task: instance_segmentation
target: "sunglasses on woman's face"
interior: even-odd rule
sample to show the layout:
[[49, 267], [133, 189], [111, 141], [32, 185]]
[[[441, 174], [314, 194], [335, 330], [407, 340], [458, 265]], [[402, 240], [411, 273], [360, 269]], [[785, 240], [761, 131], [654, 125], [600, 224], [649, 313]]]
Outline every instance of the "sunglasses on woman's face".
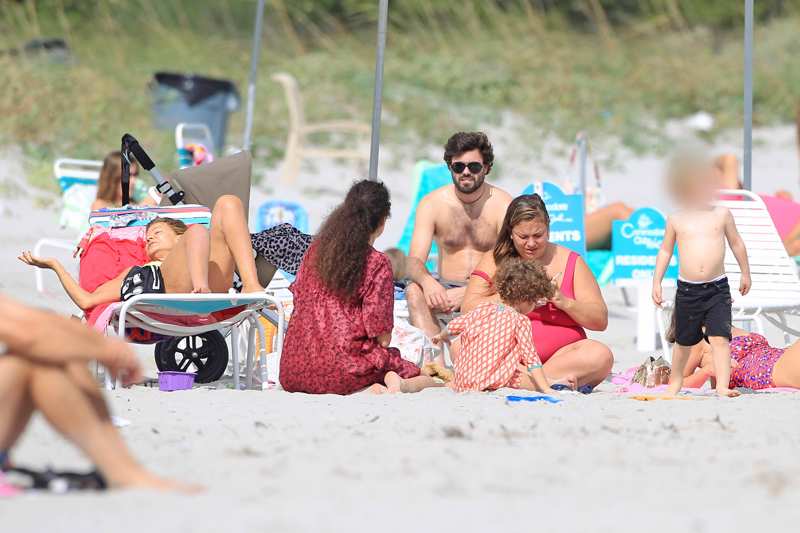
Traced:
[[451, 164], [451, 168], [455, 173], [459, 174], [463, 173], [465, 169], [468, 169], [471, 174], [479, 174], [483, 168], [483, 164], [478, 162], [462, 163], [464, 162], [456, 162]]

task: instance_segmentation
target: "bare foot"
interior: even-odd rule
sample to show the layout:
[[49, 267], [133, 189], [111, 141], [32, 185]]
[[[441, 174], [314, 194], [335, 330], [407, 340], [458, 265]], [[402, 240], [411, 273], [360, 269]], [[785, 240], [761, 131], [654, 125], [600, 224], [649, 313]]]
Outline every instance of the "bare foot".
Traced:
[[188, 494], [196, 494], [204, 491], [206, 489], [200, 485], [186, 484], [159, 477], [145, 471], [139, 474], [134, 475], [130, 479], [112, 485], [116, 488], [125, 489], [149, 489], [161, 491], [178, 492]]
[[384, 380], [389, 394], [390, 393], [398, 393], [403, 392], [402, 387], [403, 379], [395, 372], [391, 371], [386, 374]]
[[242, 294], [259, 293], [263, 293], [264, 289], [259, 283], [255, 283], [253, 284], [244, 284], [242, 288]]
[[739, 391], [731, 389], [725, 388], [718, 388], [716, 391], [717, 396], [722, 397], [726, 397], [731, 398], [740, 396], [741, 394]]
[[384, 394], [388, 393], [388, 389], [383, 385], [376, 383], [362, 391], [371, 394]]
[[548, 379], [551, 386], [557, 384], [563, 385], [567, 386], [570, 390], [576, 390], [577, 386], [577, 381], [574, 376], [569, 375], [564, 377], [555, 379]]
[[192, 293], [193, 294], [206, 294], [211, 293], [210, 288], [206, 286], [200, 286], [202, 287], [193, 288]]

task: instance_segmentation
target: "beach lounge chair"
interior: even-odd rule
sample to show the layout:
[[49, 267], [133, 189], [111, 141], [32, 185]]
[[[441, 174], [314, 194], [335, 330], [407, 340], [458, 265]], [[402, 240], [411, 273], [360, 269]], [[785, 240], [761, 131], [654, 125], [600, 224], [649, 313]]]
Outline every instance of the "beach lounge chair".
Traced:
[[302, 160], [313, 158], [354, 160], [362, 163], [368, 161], [369, 157], [367, 151], [355, 148], [344, 148], [322, 147], [313, 145], [308, 136], [320, 134], [342, 134], [355, 135], [357, 140], [366, 139], [371, 130], [369, 124], [348, 120], [340, 120], [310, 124], [306, 122], [302, 99], [296, 79], [288, 73], [277, 73], [271, 78], [282, 86], [286, 98], [289, 117], [289, 122], [287, 143], [281, 178], [284, 183], [293, 183], [299, 173]]
[[[268, 295], [209, 294], [162, 294], [136, 296], [123, 303], [118, 302], [90, 312], [86, 319], [98, 329], [105, 330], [109, 327], [134, 342], [161, 343], [156, 349], [156, 362], [161, 370], [196, 370], [200, 381], [211, 381], [220, 377], [227, 366], [227, 349], [224, 339], [229, 334], [232, 338], [234, 387], [238, 388], [240, 379], [238, 349], [240, 328], [244, 323], [252, 326], [248, 332], [245, 371], [248, 387], [259, 377], [266, 383], [264, 371], [256, 375], [254, 338], [257, 332], [263, 348], [263, 328], [255, 318], [271, 305], [276, 311], [272, 316], [281, 340], [283, 330], [282, 307], [279, 301]], [[210, 224], [210, 211], [206, 206], [187, 205], [99, 210], [90, 216], [91, 229], [86, 237], [87, 247], [81, 259], [81, 274], [78, 280], [85, 289], [91, 290], [141, 260], [144, 255], [144, 227], [149, 220], [158, 216], [178, 218], [189, 224]], [[166, 189], [165, 204], [169, 197], [198, 201], [202, 198], [211, 206], [222, 194], [236, 194], [247, 206], [250, 189], [250, 154], [241, 153], [204, 166], [184, 169], [171, 175], [169, 183], [176, 191]], [[163, 181], [155, 166], [143, 152], [139, 164], [154, 175], [159, 183]], [[266, 369], [265, 352], [257, 358], [261, 369]], [[104, 277], [92, 276], [92, 272], [102, 272]], [[113, 386], [106, 376], [106, 386]]]
[[[765, 321], [771, 323], [783, 332], [787, 345], [791, 340], [790, 334], [800, 338], [800, 331], [788, 325], [787, 316], [800, 314], [800, 280], [794, 260], [788, 255], [772, 219], [761, 196], [747, 190], [720, 190], [715, 205], [730, 209], [746, 247], [751, 271], [752, 288], [747, 295], [741, 296], [738, 290], [741, 273], [738, 263], [727, 244], [725, 256], [725, 270], [730, 282], [732, 301], [732, 318], [735, 323], [749, 323], [759, 334], [764, 334]], [[669, 355], [663, 326], [668, 322], [671, 304], [658, 311], [659, 331], [666, 355]]]

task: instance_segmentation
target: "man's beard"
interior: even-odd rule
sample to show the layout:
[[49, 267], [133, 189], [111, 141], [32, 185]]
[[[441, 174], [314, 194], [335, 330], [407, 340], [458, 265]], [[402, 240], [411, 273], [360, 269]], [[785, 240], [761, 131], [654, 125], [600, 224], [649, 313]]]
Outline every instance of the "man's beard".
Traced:
[[460, 193], [465, 194], [469, 194], [473, 193], [479, 189], [483, 185], [485, 177], [483, 176], [473, 176], [473, 180], [472, 184], [466, 185], [462, 185], [460, 182], [460, 177], [456, 176], [452, 178], [454, 186]]

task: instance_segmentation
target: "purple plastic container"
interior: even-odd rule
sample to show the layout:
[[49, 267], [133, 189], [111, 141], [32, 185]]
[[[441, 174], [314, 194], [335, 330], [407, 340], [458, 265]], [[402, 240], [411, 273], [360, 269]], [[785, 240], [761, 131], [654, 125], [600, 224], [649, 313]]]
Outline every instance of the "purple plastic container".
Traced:
[[163, 372], [159, 372], [159, 389], [162, 391], [166, 391], [187, 390], [192, 388], [196, 374], [194, 373], [190, 373], [171, 371], [165, 371]]

